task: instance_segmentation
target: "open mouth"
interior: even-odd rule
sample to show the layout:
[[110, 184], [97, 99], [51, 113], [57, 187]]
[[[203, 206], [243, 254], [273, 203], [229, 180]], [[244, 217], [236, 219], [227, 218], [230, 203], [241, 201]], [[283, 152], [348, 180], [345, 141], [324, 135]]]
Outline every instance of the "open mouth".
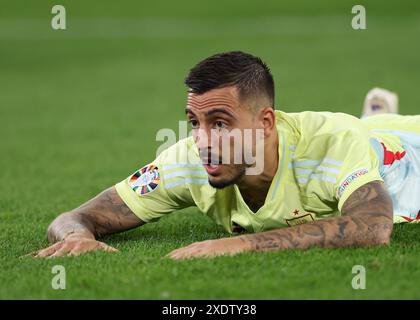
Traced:
[[220, 170], [222, 165], [220, 164], [204, 164], [204, 166], [206, 170], [209, 175], [216, 175], [218, 174]]
[[217, 158], [203, 158], [201, 159], [204, 167], [209, 175], [216, 175], [220, 171], [222, 164], [222, 162], [219, 158], [219, 161], [214, 160]]

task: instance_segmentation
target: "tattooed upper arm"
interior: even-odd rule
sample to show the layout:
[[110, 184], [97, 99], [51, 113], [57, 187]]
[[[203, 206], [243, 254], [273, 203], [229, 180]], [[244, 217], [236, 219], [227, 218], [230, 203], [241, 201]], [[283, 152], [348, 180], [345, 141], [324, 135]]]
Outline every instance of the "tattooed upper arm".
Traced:
[[364, 185], [359, 188], [347, 199], [342, 208], [342, 214], [354, 216], [383, 218], [392, 220], [393, 216], [393, 207], [391, 198], [383, 183], [379, 181], [374, 181]]
[[113, 233], [127, 230], [144, 224], [144, 222], [139, 219], [123, 201], [116, 191], [115, 187], [111, 187], [78, 208], [76, 209], [86, 219], [91, 216], [94, 219], [88, 219], [94, 222], [95, 232], [98, 236], [105, 234]]
[[374, 181], [364, 185], [359, 188], [347, 199], [342, 208], [342, 214], [351, 218], [358, 228], [365, 231], [366, 238], [371, 238], [374, 243], [383, 244], [389, 243], [391, 234], [393, 229], [393, 206], [391, 198], [382, 181]]

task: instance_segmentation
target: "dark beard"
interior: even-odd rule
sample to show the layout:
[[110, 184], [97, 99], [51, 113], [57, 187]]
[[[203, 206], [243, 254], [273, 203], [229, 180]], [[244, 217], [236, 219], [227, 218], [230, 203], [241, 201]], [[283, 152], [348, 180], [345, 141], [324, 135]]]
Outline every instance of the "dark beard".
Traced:
[[245, 173], [245, 168], [243, 167], [238, 173], [238, 174], [229, 180], [215, 183], [210, 181], [210, 179], [208, 180], [210, 185], [215, 188], [220, 189], [222, 189], [226, 187], [237, 183], [242, 177]]

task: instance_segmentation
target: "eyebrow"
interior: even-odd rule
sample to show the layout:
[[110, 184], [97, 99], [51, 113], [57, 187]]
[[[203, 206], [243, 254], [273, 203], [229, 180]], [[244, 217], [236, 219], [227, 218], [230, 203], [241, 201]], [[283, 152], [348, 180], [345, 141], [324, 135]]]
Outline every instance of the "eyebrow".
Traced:
[[[222, 113], [236, 119], [236, 117], [229, 111], [224, 108], [216, 108], [212, 109], [207, 112], [206, 111], [206, 116], [211, 116], [217, 113]], [[190, 113], [194, 115], [196, 115], [188, 108], [186, 108], [185, 111], [186, 114]]]
[[185, 109], [185, 114], [192, 113], [190, 114], [196, 115], [188, 108]]

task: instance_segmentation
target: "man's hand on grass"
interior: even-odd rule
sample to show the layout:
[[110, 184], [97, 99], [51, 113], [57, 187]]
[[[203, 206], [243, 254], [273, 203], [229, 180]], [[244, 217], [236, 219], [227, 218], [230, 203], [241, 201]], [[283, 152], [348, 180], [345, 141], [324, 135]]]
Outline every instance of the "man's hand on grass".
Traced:
[[125, 231], [139, 226], [144, 224], [127, 206], [118, 195], [115, 187], [111, 187], [79, 207], [69, 212], [64, 213], [58, 216], [50, 225], [47, 233], [51, 246], [29, 254], [26, 256], [44, 257], [77, 256], [89, 252], [100, 250], [111, 252], [115, 252], [119, 250], [95, 239], [110, 234]]
[[77, 234], [72, 234], [67, 237], [63, 240], [56, 243], [46, 248], [29, 254], [31, 256], [38, 258], [51, 258], [65, 256], [78, 256], [85, 253], [99, 250], [103, 250], [109, 252], [117, 252], [118, 250], [104, 243], [91, 238], [85, 237], [81, 237]]

